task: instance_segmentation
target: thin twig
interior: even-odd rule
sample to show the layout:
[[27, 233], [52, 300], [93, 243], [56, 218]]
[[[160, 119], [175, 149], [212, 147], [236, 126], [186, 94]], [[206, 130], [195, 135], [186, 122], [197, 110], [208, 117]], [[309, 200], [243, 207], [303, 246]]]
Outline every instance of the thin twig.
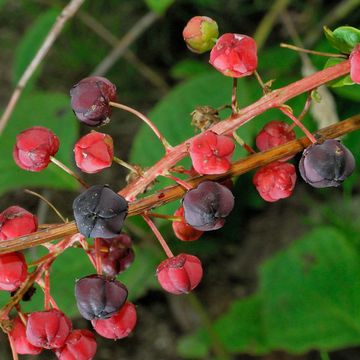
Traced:
[[22, 92], [32, 75], [46, 55], [61, 32], [65, 24], [75, 13], [83, 3], [86, 0], [71, 0], [68, 5], [64, 8], [46, 37], [40, 48], [35, 56], [31, 62], [28, 66], [18, 82], [15, 89], [5, 110], [0, 120], [0, 136], [3, 131], [14, 109], [17, 102], [20, 97]]
[[307, 49], [293, 45], [285, 43], [280, 43], [280, 47], [285, 48], [299, 52], [307, 53], [309, 54], [323, 56], [327, 57], [342, 58], [347, 58], [347, 56], [343, 54], [339, 54], [323, 52], [316, 51]]

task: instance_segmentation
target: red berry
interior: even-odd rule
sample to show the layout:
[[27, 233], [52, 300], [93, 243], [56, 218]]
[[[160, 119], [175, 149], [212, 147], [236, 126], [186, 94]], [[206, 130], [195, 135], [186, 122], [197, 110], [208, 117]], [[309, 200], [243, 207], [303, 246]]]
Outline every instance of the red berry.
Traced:
[[27, 276], [27, 266], [24, 255], [18, 252], [13, 252], [0, 255], [0, 290], [9, 291], [13, 291], [17, 289], [25, 280]]
[[35, 346], [50, 349], [60, 348], [64, 345], [66, 340], [72, 329], [72, 325], [70, 319], [65, 316], [62, 312], [56, 309], [51, 309], [53, 310], [34, 312], [29, 314], [26, 329], [26, 335], [29, 342]]
[[17, 206], [11, 206], [0, 213], [0, 240], [7, 240], [32, 233], [33, 232], [37, 231], [38, 222], [37, 217], [21, 207]]
[[83, 79], [70, 90], [71, 100], [71, 106], [78, 120], [90, 126], [97, 126], [106, 122], [111, 115], [111, 107], [108, 103], [116, 100], [116, 86], [107, 79], [99, 76], [91, 76]]
[[257, 69], [257, 48], [255, 40], [248, 36], [239, 34], [227, 33], [219, 37], [216, 44], [211, 51], [210, 56], [210, 64], [214, 66], [219, 71], [226, 76], [238, 78], [250, 75]]
[[126, 302], [122, 308], [115, 314], [111, 317], [107, 319], [95, 319], [91, 321], [92, 324], [96, 332], [103, 337], [116, 340], [127, 337], [131, 333], [135, 327], [137, 319], [137, 316], [135, 306], [130, 302]]
[[183, 241], [193, 241], [199, 239], [203, 233], [203, 231], [198, 230], [194, 228], [187, 224], [184, 218], [184, 209], [182, 206], [178, 209], [177, 209], [174, 215], [175, 216], [181, 217], [183, 219], [180, 221], [173, 221], [172, 224], [173, 230], [177, 238]]
[[111, 136], [98, 132], [94, 131], [79, 139], [74, 148], [75, 158], [76, 165], [83, 171], [87, 173], [96, 173], [102, 170], [111, 166], [113, 159], [114, 155], [113, 150], [113, 141]]
[[183, 38], [186, 43], [188, 48], [193, 52], [198, 53], [203, 53], [207, 51], [211, 50], [214, 45], [219, 34], [218, 30], [218, 26], [216, 22], [212, 19], [206, 16], [195, 16], [189, 20], [183, 31]]
[[288, 163], [280, 162], [273, 162], [258, 170], [255, 174], [253, 178], [253, 182], [257, 190], [262, 198], [266, 201], [270, 202], [274, 202], [280, 199], [289, 197], [292, 193], [296, 182], [296, 173], [294, 165]]
[[195, 256], [183, 253], [171, 258], [169, 258], [160, 263], [157, 269], [157, 277], [159, 282], [163, 289], [172, 294], [181, 294], [188, 293], [196, 287], [201, 281], [203, 274], [202, 266], [200, 260]]
[[54, 156], [57, 152], [59, 148], [59, 139], [51, 130], [44, 127], [34, 126], [19, 133], [16, 137], [16, 142], [13, 149], [13, 157], [17, 165], [21, 168], [29, 171], [38, 172], [47, 167], [50, 161], [50, 156]]
[[349, 58], [350, 62], [350, 76], [352, 81], [358, 84], [360, 84], [360, 44], [358, 44], [352, 51]]
[[196, 171], [201, 174], [220, 174], [225, 172], [230, 168], [232, 155], [235, 148], [233, 141], [229, 138], [225, 136], [219, 135], [211, 131], [207, 131], [195, 137], [191, 143], [189, 148], [189, 152], [191, 157], [193, 166]]
[[97, 345], [94, 334], [90, 330], [78, 329], [72, 331], [67, 338], [65, 343], [63, 347], [59, 349], [56, 349], [56, 355], [58, 359], [63, 360], [93, 360], [97, 349]]

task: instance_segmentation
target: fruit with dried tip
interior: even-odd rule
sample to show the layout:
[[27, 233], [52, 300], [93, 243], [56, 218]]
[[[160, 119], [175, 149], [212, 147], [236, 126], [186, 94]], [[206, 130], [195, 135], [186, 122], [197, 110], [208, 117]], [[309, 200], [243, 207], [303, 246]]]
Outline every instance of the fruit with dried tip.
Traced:
[[55, 155], [59, 148], [59, 139], [50, 129], [38, 126], [34, 126], [23, 131], [16, 136], [16, 141], [13, 150], [13, 157], [17, 165], [21, 168], [29, 171], [38, 172], [46, 168], [50, 162], [50, 157]]
[[301, 176], [307, 183], [316, 188], [333, 187], [339, 186], [345, 179], [351, 175], [355, 167], [355, 160], [353, 155], [339, 140], [329, 139], [321, 143], [314, 144], [305, 149], [299, 164], [299, 168]]
[[351, 80], [355, 83], [360, 84], [360, 44], [358, 44], [352, 51], [349, 58], [350, 64], [350, 74]]
[[181, 221], [174, 221], [172, 222], [172, 226], [175, 236], [179, 239], [183, 241], [194, 241], [198, 239], [202, 236], [203, 232], [194, 228], [187, 224], [184, 218], [184, 211], [183, 206], [180, 206], [176, 211], [173, 216], [181, 217]]

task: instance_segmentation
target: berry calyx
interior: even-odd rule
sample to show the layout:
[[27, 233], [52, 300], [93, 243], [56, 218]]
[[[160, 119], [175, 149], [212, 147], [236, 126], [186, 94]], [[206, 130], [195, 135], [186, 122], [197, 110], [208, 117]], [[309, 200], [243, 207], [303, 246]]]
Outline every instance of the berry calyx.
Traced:
[[111, 109], [109, 102], [116, 100], [116, 86], [107, 79], [99, 76], [92, 76], [83, 79], [71, 88], [70, 92], [71, 100], [71, 106], [78, 120], [90, 126], [97, 126], [109, 121], [109, 117], [111, 116]]
[[194, 241], [200, 238], [203, 233], [203, 231], [198, 230], [192, 227], [186, 223], [184, 216], [184, 210], [182, 206], [178, 208], [174, 214], [174, 216], [180, 217], [183, 219], [180, 221], [174, 221], [172, 222], [172, 226], [175, 236], [179, 239], [183, 241]]
[[85, 319], [90, 320], [96, 318], [105, 319], [110, 317], [118, 311], [123, 305], [127, 299], [128, 293], [126, 286], [120, 282], [114, 279], [109, 279], [101, 275], [91, 275], [82, 278], [77, 281], [75, 285], [75, 295], [79, 312]]
[[128, 202], [122, 197], [105, 185], [94, 185], [76, 197], [73, 203], [73, 207], [74, 215], [77, 227], [80, 233], [86, 237], [92, 237], [111, 238], [117, 236], [121, 232], [128, 210]]
[[16, 137], [16, 142], [13, 149], [13, 157], [17, 165], [21, 168], [29, 171], [38, 172], [46, 168], [50, 162], [50, 157], [55, 155], [59, 148], [59, 139], [51, 130], [44, 127], [34, 126], [19, 133]]
[[295, 186], [297, 175], [296, 177], [296, 173], [295, 166], [291, 164], [278, 161], [277, 162], [273, 162], [263, 167], [256, 172], [253, 178], [253, 182], [259, 194], [265, 201], [272, 202], [278, 201], [278, 200], [289, 197], [292, 193]]
[[12, 253], [0, 254], [0, 290], [9, 291], [13, 291], [19, 288], [19, 287], [25, 280], [27, 276], [27, 266], [24, 255], [19, 252], [10, 252]]
[[180, 254], [174, 257], [169, 258], [160, 263], [157, 269], [157, 278], [162, 288], [168, 292], [176, 295], [189, 293], [192, 290], [200, 283], [203, 275], [203, 271], [201, 261], [195, 256], [187, 254]]
[[350, 77], [352, 81], [358, 84], [360, 84], [360, 44], [358, 44], [352, 51], [349, 58], [350, 64]]
[[0, 213], [0, 240], [7, 240], [32, 233], [37, 231], [38, 224], [37, 217], [26, 210], [19, 206], [11, 206]]
[[320, 144], [317, 143], [312, 145], [305, 149], [299, 164], [299, 168], [301, 176], [307, 183], [316, 188], [333, 187], [339, 186], [347, 177], [351, 175], [355, 167], [355, 160], [353, 155], [339, 140], [329, 139]]
[[210, 64], [216, 68], [220, 72], [224, 75], [229, 77], [238, 78], [250, 75], [257, 69], [257, 48], [255, 40], [248, 36], [240, 34], [226, 33], [217, 40], [216, 44], [212, 49], [210, 55]]
[[206, 16], [195, 16], [189, 20], [183, 31], [183, 37], [189, 50], [195, 53], [203, 53], [212, 49], [216, 42], [217, 38], [219, 34], [218, 27], [217, 23], [212, 19]]
[[227, 187], [212, 181], [205, 181], [200, 183], [197, 188], [188, 191], [183, 198], [182, 203], [184, 210], [184, 218], [188, 224], [198, 230], [205, 231], [215, 230], [220, 228], [225, 224], [225, 219], [233, 209], [234, 205], [234, 197], [231, 191]]
[[195, 137], [191, 143], [189, 148], [189, 152], [195, 172], [196, 171], [201, 174], [221, 174], [230, 169], [232, 155], [236, 146], [231, 139], [225, 136], [217, 134], [211, 131], [207, 131]]
[[93, 326], [95, 331], [100, 335], [105, 338], [117, 340], [127, 337], [133, 330], [135, 328], [137, 320], [137, 316], [135, 306], [130, 302], [126, 302], [119, 311], [109, 318], [107, 319], [93, 319], [91, 322]]
[[65, 316], [62, 312], [56, 309], [52, 309], [47, 311], [40, 311], [29, 314], [26, 329], [26, 335], [28, 340], [32, 345], [43, 348], [50, 349], [60, 348], [64, 345], [66, 340], [72, 329], [72, 325], [70, 319]]

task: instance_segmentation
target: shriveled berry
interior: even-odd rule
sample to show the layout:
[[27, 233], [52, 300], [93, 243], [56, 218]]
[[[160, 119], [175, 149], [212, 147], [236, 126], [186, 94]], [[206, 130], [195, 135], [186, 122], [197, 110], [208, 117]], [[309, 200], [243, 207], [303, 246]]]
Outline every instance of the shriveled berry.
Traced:
[[29, 171], [38, 172], [47, 167], [50, 162], [50, 156], [54, 156], [57, 152], [59, 148], [59, 139], [51, 130], [44, 127], [34, 126], [23, 131], [16, 136], [16, 142], [13, 149], [13, 157], [17, 165], [21, 168]]
[[65, 343], [63, 347], [59, 349], [56, 349], [56, 355], [58, 359], [63, 360], [90, 360], [94, 359], [97, 348], [97, 345], [94, 334], [91, 331], [82, 329], [76, 329], [71, 332], [67, 338]]
[[77, 227], [80, 233], [86, 237], [92, 237], [111, 238], [117, 236], [121, 232], [128, 210], [128, 202], [122, 197], [105, 185], [94, 185], [74, 199], [73, 206], [74, 215]]
[[107, 319], [93, 319], [91, 322], [96, 332], [103, 337], [116, 340], [127, 337], [131, 333], [135, 327], [137, 320], [137, 316], [135, 306], [130, 302], [126, 302], [119, 311], [109, 318]]
[[172, 226], [175, 236], [179, 239], [183, 241], [193, 241], [199, 239], [203, 233], [203, 231], [198, 230], [187, 224], [184, 218], [184, 211], [183, 206], [180, 206], [176, 211], [174, 215], [175, 216], [180, 217], [183, 219], [180, 221], [174, 221], [172, 222]]
[[184, 208], [184, 218], [188, 224], [198, 230], [205, 231], [215, 230], [220, 228], [225, 224], [225, 219], [233, 209], [234, 205], [234, 197], [231, 191], [227, 187], [212, 181], [205, 181], [200, 183], [197, 188], [188, 191], [183, 198], [182, 204]]
[[92, 132], [84, 136], [78, 140], [74, 147], [75, 160], [76, 164], [83, 172], [90, 173], [96, 173], [102, 170], [111, 166], [113, 159], [114, 155], [113, 148], [113, 142], [112, 137], [108, 135], [100, 132], [92, 131]]
[[201, 261], [195, 256], [183, 253], [171, 258], [169, 258], [160, 263], [157, 269], [157, 277], [160, 284], [163, 289], [170, 293], [178, 295], [181, 294], [188, 293], [196, 287], [200, 282], [203, 275], [203, 271]]
[[27, 266], [24, 255], [19, 252], [10, 252], [12, 253], [0, 254], [0, 290], [9, 291], [13, 291], [19, 288], [19, 287], [25, 280], [27, 276]]
[[229, 77], [238, 78], [250, 75], [257, 69], [257, 48], [255, 40], [248, 36], [240, 34], [226, 33], [219, 38], [216, 44], [212, 49], [210, 55], [210, 64], [216, 68], [220, 72], [224, 75]]
[[[127, 269], [133, 262], [135, 257], [134, 252], [132, 248], [132, 242], [130, 236], [126, 234], [121, 234], [113, 238], [108, 239], [98, 238], [95, 240], [99, 241], [102, 270], [106, 275], [111, 276], [115, 276]], [[95, 260], [95, 249], [91, 254]]]
[[351, 175], [355, 167], [355, 160], [353, 155], [339, 140], [329, 139], [320, 144], [317, 143], [312, 145], [305, 149], [299, 164], [299, 168], [301, 176], [307, 183], [316, 188], [333, 187], [339, 186], [347, 177]]
[[[13, 321], [13, 325], [12, 329], [9, 334], [15, 346], [15, 349], [18, 354], [31, 355], [36, 355], [42, 353], [42, 348], [32, 345], [28, 340], [26, 336], [26, 327], [18, 315]], [[25, 317], [26, 319], [26, 314]]]
[[26, 335], [28, 340], [32, 345], [48, 349], [53, 349], [60, 348], [64, 345], [66, 340], [72, 329], [72, 325], [70, 319], [65, 316], [62, 312], [56, 309], [52, 309], [47, 311], [40, 311], [29, 314], [26, 329]]
[[232, 140], [225, 136], [217, 134], [211, 131], [207, 131], [195, 137], [190, 144], [189, 151], [193, 166], [196, 171], [201, 174], [220, 174], [225, 172], [230, 169], [232, 156], [235, 146]]
[[90, 126], [98, 126], [108, 121], [108, 119], [111, 115], [111, 109], [109, 102], [116, 100], [116, 86], [107, 79], [99, 76], [92, 76], [83, 79], [71, 88], [70, 92], [71, 100], [71, 106], [78, 120]]
[[352, 51], [349, 58], [350, 64], [350, 76], [352, 81], [358, 84], [360, 84], [360, 44], [358, 44]]
[[193, 52], [198, 53], [203, 53], [212, 49], [216, 42], [218, 35], [219, 35], [217, 23], [212, 19], [206, 16], [195, 16], [189, 20], [183, 31], [183, 38], [186, 43], [188, 48]]
[[32, 233], [33, 232], [37, 231], [38, 222], [36, 216], [32, 214], [28, 211], [19, 206], [11, 206], [0, 213], [0, 240], [7, 240]]
[[253, 178], [253, 182], [257, 190], [262, 198], [266, 201], [270, 202], [274, 202], [280, 199], [289, 197], [292, 193], [295, 186], [297, 175], [296, 177], [296, 173], [295, 166], [291, 164], [277, 161], [278, 162], [273, 162], [263, 167], [256, 172]]
[[114, 279], [109, 279], [104, 276], [98, 275], [92, 275], [81, 278], [75, 283], [75, 295], [79, 311], [85, 319], [90, 320], [97, 318], [105, 319], [110, 317], [118, 311], [122, 307], [126, 300], [128, 295], [128, 291], [124, 284]]

